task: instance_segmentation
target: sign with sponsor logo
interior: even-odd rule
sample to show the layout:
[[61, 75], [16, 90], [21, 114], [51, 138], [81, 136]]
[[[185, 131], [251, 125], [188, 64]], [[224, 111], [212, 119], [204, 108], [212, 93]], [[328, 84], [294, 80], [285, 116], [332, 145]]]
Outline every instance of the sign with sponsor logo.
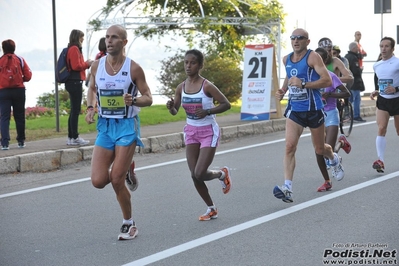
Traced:
[[[274, 115], [281, 116], [281, 110], [279, 106], [274, 97], [275, 92], [278, 88], [276, 65], [274, 44], [260, 44], [258, 45], [246, 45], [244, 53], [244, 65], [242, 91], [241, 120], [269, 120]], [[275, 110], [278, 105], [279, 113]]]

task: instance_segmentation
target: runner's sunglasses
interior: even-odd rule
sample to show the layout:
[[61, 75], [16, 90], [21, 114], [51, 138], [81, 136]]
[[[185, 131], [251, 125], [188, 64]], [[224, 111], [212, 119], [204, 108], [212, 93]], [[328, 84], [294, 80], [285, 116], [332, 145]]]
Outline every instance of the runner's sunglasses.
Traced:
[[292, 40], [296, 40], [294, 39], [301, 40], [307, 39], [307, 37], [302, 35], [291, 35], [290, 38]]

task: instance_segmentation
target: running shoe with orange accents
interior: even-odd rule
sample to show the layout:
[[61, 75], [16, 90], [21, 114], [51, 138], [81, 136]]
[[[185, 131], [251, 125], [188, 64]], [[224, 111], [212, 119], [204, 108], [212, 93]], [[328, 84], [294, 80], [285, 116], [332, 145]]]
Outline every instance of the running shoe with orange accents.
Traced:
[[338, 139], [338, 141], [342, 142], [343, 146], [342, 144], [342, 149], [348, 154], [350, 153], [351, 149], [351, 145], [348, 141], [345, 135], [343, 134], [341, 134]]
[[379, 173], [384, 173], [385, 168], [384, 167], [384, 163], [380, 160], [376, 160], [373, 164], [373, 169], [374, 169]]
[[230, 191], [231, 185], [231, 178], [229, 168], [226, 166], [222, 168], [221, 171], [224, 172], [224, 177], [223, 179], [219, 179], [222, 185], [222, 189], [224, 194], [226, 194]]
[[201, 215], [199, 218], [200, 221], [208, 221], [212, 219], [216, 219], [218, 217], [218, 213], [216, 208], [208, 208], [205, 214]]
[[327, 181], [326, 181], [316, 190], [319, 192], [323, 192], [331, 190], [332, 186], [332, 183]]

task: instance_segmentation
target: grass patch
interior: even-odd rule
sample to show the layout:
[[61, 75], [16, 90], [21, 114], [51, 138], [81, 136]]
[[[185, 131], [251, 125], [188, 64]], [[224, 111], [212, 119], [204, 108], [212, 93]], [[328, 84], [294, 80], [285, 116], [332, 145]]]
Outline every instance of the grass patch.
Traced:
[[[26, 141], [31, 141], [50, 138], [63, 137], [67, 137], [68, 132], [67, 128], [68, 124], [68, 116], [59, 116], [59, 122], [60, 132], [56, 131], [56, 117], [40, 117], [33, 119], [26, 120]], [[172, 116], [168, 111], [165, 105], [153, 105], [153, 106], [141, 108], [140, 117], [141, 126], [153, 125], [186, 120], [185, 110], [181, 108], [176, 116]], [[85, 121], [85, 115], [81, 115], [79, 118], [78, 130], [80, 134], [84, 134], [96, 132], [96, 125], [94, 124], [88, 125]], [[232, 105], [231, 109], [217, 116], [240, 113], [241, 109], [241, 103], [233, 104]], [[10, 143], [16, 142], [16, 135], [15, 124], [12, 118], [10, 122], [10, 136], [11, 138]]]

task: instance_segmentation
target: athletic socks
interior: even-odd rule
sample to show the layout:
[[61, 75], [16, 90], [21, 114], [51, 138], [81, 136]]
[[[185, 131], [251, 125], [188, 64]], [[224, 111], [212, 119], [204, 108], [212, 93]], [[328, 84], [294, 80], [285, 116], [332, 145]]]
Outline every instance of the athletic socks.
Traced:
[[285, 184], [286, 187], [290, 190], [292, 190], [292, 180], [288, 180], [286, 179], [284, 184]]
[[377, 136], [376, 139], [376, 145], [377, 155], [379, 159], [379, 160], [384, 161], [384, 157], [386, 145], [386, 140], [385, 136]]
[[123, 224], [125, 224], [132, 225], [133, 223], [133, 218], [131, 218], [128, 220], [123, 219]]

